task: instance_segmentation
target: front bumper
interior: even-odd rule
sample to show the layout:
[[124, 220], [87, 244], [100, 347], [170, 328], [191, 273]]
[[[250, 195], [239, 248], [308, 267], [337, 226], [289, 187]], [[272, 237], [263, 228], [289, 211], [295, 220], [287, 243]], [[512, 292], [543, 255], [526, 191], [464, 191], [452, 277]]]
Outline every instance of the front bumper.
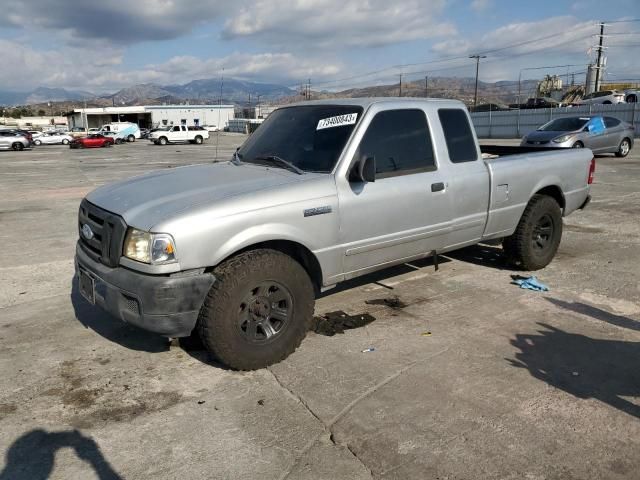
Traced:
[[206, 273], [197, 273], [183, 272], [169, 276], [144, 274], [122, 267], [111, 268], [95, 261], [84, 252], [81, 246], [77, 243], [75, 261], [76, 277], [81, 269], [93, 279], [95, 303], [117, 318], [146, 330], [170, 337], [180, 337], [189, 336], [194, 328], [202, 305], [206, 295], [214, 281], [213, 275]]

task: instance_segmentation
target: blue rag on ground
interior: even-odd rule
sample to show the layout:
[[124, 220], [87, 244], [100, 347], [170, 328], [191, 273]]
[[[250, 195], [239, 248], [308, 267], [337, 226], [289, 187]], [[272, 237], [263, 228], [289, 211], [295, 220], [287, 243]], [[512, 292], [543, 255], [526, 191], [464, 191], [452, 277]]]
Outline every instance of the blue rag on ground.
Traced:
[[531, 277], [519, 279], [515, 279], [510, 283], [515, 284], [520, 286], [520, 288], [532, 290], [537, 291], [549, 291], [548, 286], [541, 282], [534, 276], [529, 276]]

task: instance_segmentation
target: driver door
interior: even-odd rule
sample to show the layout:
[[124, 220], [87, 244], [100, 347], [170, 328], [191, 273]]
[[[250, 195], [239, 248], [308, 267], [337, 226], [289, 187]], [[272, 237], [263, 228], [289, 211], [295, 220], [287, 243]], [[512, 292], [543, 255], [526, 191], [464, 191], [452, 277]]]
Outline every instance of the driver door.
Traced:
[[436, 160], [427, 117], [422, 109], [381, 110], [373, 116], [361, 140], [353, 161], [356, 162], [363, 156], [376, 158], [376, 181], [366, 183], [352, 179], [339, 185], [338, 189], [340, 209], [340, 240], [343, 250], [343, 266], [346, 279], [392, 264], [426, 255], [433, 250], [439, 250], [445, 246], [450, 223], [450, 198], [443, 172]]

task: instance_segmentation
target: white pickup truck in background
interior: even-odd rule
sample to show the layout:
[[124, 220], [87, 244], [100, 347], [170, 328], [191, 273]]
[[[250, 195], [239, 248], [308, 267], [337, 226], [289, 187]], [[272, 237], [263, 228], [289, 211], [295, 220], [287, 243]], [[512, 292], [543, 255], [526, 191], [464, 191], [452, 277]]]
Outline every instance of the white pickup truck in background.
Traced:
[[165, 145], [169, 143], [189, 143], [202, 144], [204, 140], [209, 138], [209, 131], [201, 127], [180, 125], [176, 125], [174, 126], [168, 126], [157, 130], [150, 133], [149, 140], [157, 145]]

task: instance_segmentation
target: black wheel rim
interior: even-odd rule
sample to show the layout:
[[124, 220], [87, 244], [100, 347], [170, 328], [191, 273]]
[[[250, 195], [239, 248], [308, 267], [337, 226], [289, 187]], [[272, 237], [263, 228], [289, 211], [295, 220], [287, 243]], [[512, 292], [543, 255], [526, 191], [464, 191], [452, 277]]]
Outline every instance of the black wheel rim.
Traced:
[[533, 249], [538, 252], [542, 252], [548, 249], [552, 242], [554, 231], [554, 225], [553, 220], [549, 214], [544, 214], [538, 221], [533, 229], [532, 242]]
[[269, 343], [281, 334], [289, 323], [293, 310], [293, 298], [288, 289], [280, 283], [273, 281], [265, 281], [250, 290], [239, 305], [238, 316], [238, 326], [240, 333], [246, 341], [255, 344]]

